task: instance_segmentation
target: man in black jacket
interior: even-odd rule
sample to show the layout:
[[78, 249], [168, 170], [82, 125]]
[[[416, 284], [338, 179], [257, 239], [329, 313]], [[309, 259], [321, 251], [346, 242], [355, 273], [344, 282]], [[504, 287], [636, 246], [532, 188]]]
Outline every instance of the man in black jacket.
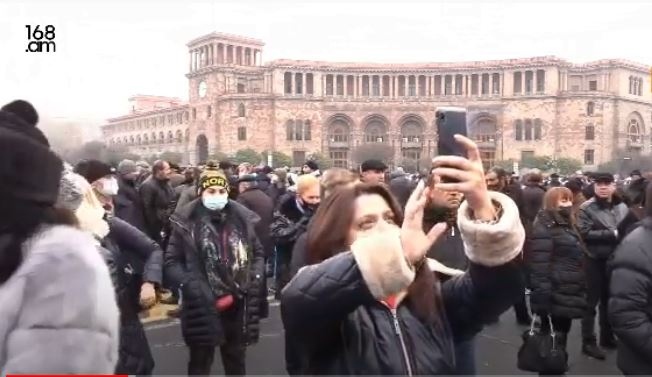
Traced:
[[171, 171], [169, 163], [165, 161], [159, 160], [154, 163], [153, 167], [152, 176], [145, 181], [140, 188], [140, 192], [143, 202], [146, 224], [147, 222], [147, 234], [165, 248], [162, 232], [165, 232], [168, 224], [170, 213], [170, 204], [174, 199], [175, 193], [169, 182]]
[[165, 253], [165, 271], [169, 278], [181, 287], [181, 323], [183, 338], [189, 348], [190, 356], [188, 367], [188, 375], [209, 375], [213, 364], [215, 347], [219, 346], [226, 375], [246, 375], [245, 354], [246, 346], [258, 341], [261, 290], [264, 264], [264, 253], [255, 231], [256, 223], [260, 220], [257, 215], [238, 203], [228, 199], [229, 184], [226, 176], [220, 171], [207, 170], [201, 175], [198, 185], [199, 198], [176, 211], [171, 220], [173, 230], [168, 248]]
[[[258, 237], [263, 247], [264, 251], [265, 263], [267, 263], [267, 259], [273, 255], [274, 245], [270, 235], [270, 226], [273, 220], [274, 204], [271, 198], [262, 191], [255, 175], [248, 175], [239, 178], [239, 194], [237, 198], [237, 202], [243, 205], [260, 217], [260, 220], [255, 228]], [[262, 297], [261, 296], [262, 312], [261, 317], [266, 318], [268, 314], [267, 295], [267, 279], [265, 277], [261, 291]]]
[[615, 340], [607, 316], [607, 302], [609, 298], [609, 278], [607, 270], [607, 261], [617, 246], [619, 237], [617, 228], [619, 224], [625, 217], [628, 211], [627, 207], [614, 194], [616, 189], [613, 175], [609, 173], [595, 173], [594, 178], [595, 196], [581, 205], [578, 214], [578, 227], [587, 248], [588, 255], [585, 259], [585, 270], [587, 281], [588, 295], [587, 299], [589, 307], [585, 316], [582, 321], [583, 353], [589, 356], [599, 359], [605, 359], [605, 353], [596, 344], [595, 324], [596, 306], [599, 302], [600, 322], [600, 346], [607, 348], [615, 348]]
[[130, 160], [123, 160], [118, 166], [117, 171], [119, 188], [118, 193], [113, 199], [114, 205], [114, 212], [115, 216], [125, 221], [143, 232], [147, 231], [142, 200], [138, 192], [136, 185], [136, 181], [140, 173], [139, 169], [135, 162]]

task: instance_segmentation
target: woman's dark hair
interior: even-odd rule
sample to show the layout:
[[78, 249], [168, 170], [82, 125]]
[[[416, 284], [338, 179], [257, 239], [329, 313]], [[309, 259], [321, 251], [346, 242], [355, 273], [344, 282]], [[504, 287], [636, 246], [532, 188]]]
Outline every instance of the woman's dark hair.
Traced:
[[[403, 214], [401, 208], [393, 196], [384, 185], [378, 184], [357, 183], [353, 186], [340, 188], [322, 202], [313, 218], [307, 233], [308, 264], [317, 264], [337, 254], [350, 250], [348, 239], [354, 216], [355, 201], [359, 197], [365, 195], [379, 195], [384, 199], [394, 214], [395, 221], [400, 225], [403, 221]], [[409, 304], [419, 318], [426, 323], [433, 323], [438, 320], [437, 309], [441, 301], [437, 287], [438, 283], [436, 276], [424, 262], [417, 271], [415, 279], [408, 289], [408, 300]]]
[[8, 280], [18, 268], [22, 262], [22, 249], [24, 242], [32, 236], [38, 228], [44, 225], [66, 225], [77, 226], [77, 221], [75, 216], [70, 210], [57, 208], [50, 206], [43, 206], [32, 202], [28, 202], [14, 199], [0, 198], [0, 251], [0, 285]]

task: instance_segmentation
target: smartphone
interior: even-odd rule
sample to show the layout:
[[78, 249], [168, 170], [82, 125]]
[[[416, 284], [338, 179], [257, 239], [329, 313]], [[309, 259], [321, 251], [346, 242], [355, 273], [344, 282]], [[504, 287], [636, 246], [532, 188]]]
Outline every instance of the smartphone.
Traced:
[[[467, 136], [466, 108], [456, 107], [441, 107], [436, 110], [436, 121], [438, 137], [438, 142], [437, 147], [438, 151], [438, 155], [452, 155], [466, 157], [466, 152], [463, 146], [458, 143], [453, 136], [457, 134]], [[455, 180], [446, 177], [442, 177], [442, 182], [454, 182]]]

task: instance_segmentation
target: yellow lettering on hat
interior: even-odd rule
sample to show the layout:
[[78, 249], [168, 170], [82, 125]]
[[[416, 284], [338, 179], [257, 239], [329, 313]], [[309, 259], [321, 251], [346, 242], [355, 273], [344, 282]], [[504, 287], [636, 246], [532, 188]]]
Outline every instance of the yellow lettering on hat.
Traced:
[[219, 177], [210, 177], [207, 179], [203, 180], [201, 185], [203, 190], [204, 189], [213, 186], [227, 187], [226, 180], [222, 177], [217, 176]]

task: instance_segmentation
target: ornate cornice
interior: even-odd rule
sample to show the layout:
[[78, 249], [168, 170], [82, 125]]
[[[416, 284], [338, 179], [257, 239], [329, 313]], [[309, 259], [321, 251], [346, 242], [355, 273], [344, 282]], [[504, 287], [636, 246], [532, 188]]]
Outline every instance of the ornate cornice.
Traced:
[[198, 47], [203, 44], [210, 41], [238, 43], [260, 47], [262, 48], [265, 44], [262, 40], [243, 36], [225, 33], [212, 32], [194, 39], [187, 43], [186, 46], [190, 48]]

